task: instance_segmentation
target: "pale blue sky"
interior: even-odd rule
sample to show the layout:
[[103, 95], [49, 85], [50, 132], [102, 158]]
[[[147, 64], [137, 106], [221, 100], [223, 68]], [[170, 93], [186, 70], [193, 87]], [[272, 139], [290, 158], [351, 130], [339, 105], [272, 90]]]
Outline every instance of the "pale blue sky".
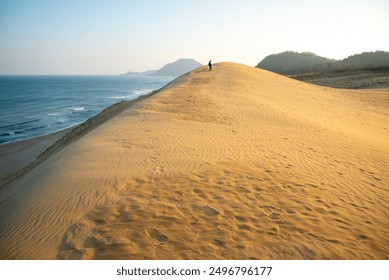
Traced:
[[313, 52], [319, 55], [338, 59], [366, 51], [389, 50], [389, 0], [327, 0], [323, 1], [229, 0], [174, 0], [112, 1], [86, 0], [0, 0], [0, 74], [118, 74], [130, 71], [141, 71], [158, 68], [179, 58], [193, 58], [202, 63], [207, 63], [210, 58], [215, 62], [224, 61], [232, 61], [254, 66], [266, 56], [288, 50]]

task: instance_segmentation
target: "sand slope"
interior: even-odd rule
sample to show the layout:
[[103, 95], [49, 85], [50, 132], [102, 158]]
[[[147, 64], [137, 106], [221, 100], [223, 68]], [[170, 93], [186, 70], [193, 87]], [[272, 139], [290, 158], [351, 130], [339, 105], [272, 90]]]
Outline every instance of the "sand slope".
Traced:
[[227, 259], [389, 259], [389, 172], [389, 90], [363, 90], [359, 91], [332, 89], [311, 85], [258, 69], [231, 63], [219, 63], [210, 73], [206, 67], [201, 67], [177, 79], [158, 93], [138, 103], [71, 144], [1, 191], [0, 210], [0, 258], [23, 259]]

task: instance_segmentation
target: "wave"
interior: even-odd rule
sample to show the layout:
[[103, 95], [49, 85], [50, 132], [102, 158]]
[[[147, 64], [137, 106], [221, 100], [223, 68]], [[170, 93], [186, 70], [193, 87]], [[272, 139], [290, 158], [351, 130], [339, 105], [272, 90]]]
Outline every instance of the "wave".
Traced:
[[40, 121], [42, 119], [33, 119], [35, 120], [31, 120], [18, 123], [4, 126], [0, 126], [0, 129], [8, 129], [16, 127], [21, 126], [32, 123]]
[[12, 131], [10, 132], [1, 133], [0, 136], [0, 137], [9, 136], [15, 135], [17, 132]]
[[81, 106], [82, 107], [74, 107], [70, 108], [71, 110], [76, 111], [81, 111], [85, 110], [85, 107]]
[[57, 131], [83, 122], [105, 108], [117, 102], [131, 100], [159, 88], [168, 82], [168, 79], [157, 77], [142, 77], [127, 79], [118, 79], [115, 77], [38, 77], [32, 79], [28, 77], [20, 77], [10, 82], [6, 90], [11, 89], [19, 94], [4, 97], [0, 91], [0, 98], [5, 101], [0, 105], [0, 143], [17, 141]]
[[153, 91], [153, 89], [140, 89], [142, 90], [137, 90], [133, 93], [137, 95], [142, 95], [147, 94]]
[[134, 94], [135, 93], [131, 93], [131, 94], [126, 95], [110, 96], [106, 98], [113, 99], [133, 99], [135, 97]]
[[140, 90], [135, 90], [132, 92], [128, 94], [124, 95], [110, 96], [107, 98], [112, 99], [128, 100], [136, 98], [138, 96], [142, 95], [147, 94], [153, 91], [155, 89], [138, 89]]
[[78, 106], [80, 107], [68, 107], [62, 108], [58, 111], [49, 113], [47, 113], [47, 116], [54, 117], [64, 116], [70, 114], [71, 114], [75, 112], [79, 112], [86, 111], [88, 110], [83, 106]]
[[42, 126], [33, 127], [25, 129], [22, 131], [21, 132], [21, 133], [25, 132], [32, 131], [40, 129], [45, 128], [48, 126], [46, 125], [40, 125]]

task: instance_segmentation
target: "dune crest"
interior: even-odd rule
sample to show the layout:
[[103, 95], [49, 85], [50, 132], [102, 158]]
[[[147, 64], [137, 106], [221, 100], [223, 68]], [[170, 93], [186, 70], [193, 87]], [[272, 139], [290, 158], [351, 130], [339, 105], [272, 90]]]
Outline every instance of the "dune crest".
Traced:
[[389, 90], [340, 90], [311, 85], [258, 69], [232, 63], [215, 64], [211, 72], [207, 67], [200, 67], [180, 77], [152, 96], [139, 102], [71, 144], [1, 191], [0, 210], [0, 257], [4, 259], [281, 259], [387, 259], [389, 250], [388, 214], [389, 158]]

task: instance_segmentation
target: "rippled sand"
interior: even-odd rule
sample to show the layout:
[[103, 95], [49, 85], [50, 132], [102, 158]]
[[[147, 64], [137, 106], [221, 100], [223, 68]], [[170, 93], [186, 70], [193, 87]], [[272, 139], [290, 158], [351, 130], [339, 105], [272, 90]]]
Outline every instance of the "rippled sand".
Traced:
[[152, 96], [138, 103], [67, 146], [0, 192], [0, 258], [5, 259], [280, 259], [388, 259], [389, 255], [389, 89], [373, 90], [341, 90], [311, 85], [258, 69], [232, 63], [215, 64], [212, 71], [201, 67], [179, 78]]

